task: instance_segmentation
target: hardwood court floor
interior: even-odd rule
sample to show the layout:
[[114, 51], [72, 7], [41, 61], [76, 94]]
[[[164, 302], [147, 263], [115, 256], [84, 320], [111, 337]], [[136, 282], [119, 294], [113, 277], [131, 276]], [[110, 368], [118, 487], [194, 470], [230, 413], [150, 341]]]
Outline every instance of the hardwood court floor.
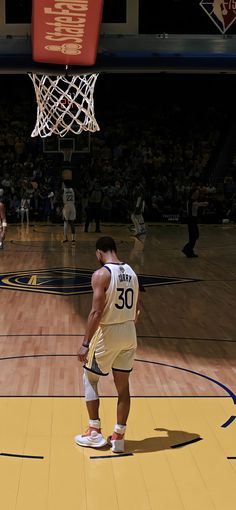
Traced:
[[[126, 452], [129, 456], [118, 457], [105, 448], [99, 450], [80, 448], [73, 443], [73, 437], [87, 422], [84, 406], [80, 399], [70, 398], [5, 398], [0, 399], [0, 412], [5, 416], [0, 425], [2, 455], [0, 461], [1, 491], [2, 508], [20, 510], [31, 509], [38, 510], [55, 509], [86, 510], [99, 509], [126, 510], [130, 508], [141, 510], [181, 510], [186, 509], [235, 510], [235, 488], [236, 470], [235, 461], [227, 458], [232, 455], [232, 446], [235, 442], [235, 431], [233, 427], [226, 429], [219, 427], [231, 410], [229, 399], [217, 398], [181, 398], [143, 398], [133, 399], [126, 444]], [[102, 410], [104, 434], [111, 433], [115, 411], [115, 399], [105, 398], [102, 402]], [[16, 455], [24, 455], [29, 457], [10, 457], [2, 454], [10, 453]], [[172, 448], [184, 443], [182, 447]], [[15, 415], [18, 417], [16, 426]]]
[[[127, 510], [131, 505], [138, 510], [218, 509], [230, 510], [235, 508], [234, 489], [236, 478], [236, 460], [226, 458], [236, 456], [234, 415], [236, 399], [235, 365], [236, 353], [235, 316], [236, 294], [236, 230], [234, 226], [201, 226], [197, 250], [199, 259], [186, 259], [181, 252], [186, 236], [186, 226], [150, 225], [148, 235], [144, 243], [132, 238], [126, 226], [102, 226], [103, 234], [111, 235], [117, 240], [119, 256], [130, 263], [140, 275], [143, 288], [140, 320], [137, 326], [138, 347], [135, 365], [131, 379], [132, 407], [127, 435], [127, 448], [134, 456], [112, 459], [90, 459], [98, 451], [78, 449], [73, 443], [73, 436], [86, 426], [87, 420], [83, 398], [82, 371], [76, 356], [91, 303], [89, 284], [91, 272], [98, 267], [94, 249], [97, 233], [84, 234], [80, 225], [76, 247], [61, 244], [62, 226], [37, 225], [28, 227], [9, 226], [5, 248], [0, 254], [0, 361], [1, 365], [0, 380], [1, 451], [15, 454], [42, 455], [44, 459], [0, 457], [0, 470], [4, 495], [4, 510], [36, 509], [49, 510], [67, 508], [91, 510], [97, 500], [96, 508]], [[115, 392], [110, 376], [102, 380], [100, 392], [103, 397], [101, 408], [105, 434], [110, 433], [115, 420]], [[203, 440], [177, 449], [170, 449], [172, 438], [199, 437]], [[179, 431], [175, 436], [169, 431]]]

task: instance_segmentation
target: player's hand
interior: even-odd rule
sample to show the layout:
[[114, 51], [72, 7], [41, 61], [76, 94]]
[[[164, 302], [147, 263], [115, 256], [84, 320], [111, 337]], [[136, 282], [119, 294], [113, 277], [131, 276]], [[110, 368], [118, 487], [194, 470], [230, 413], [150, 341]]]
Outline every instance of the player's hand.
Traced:
[[87, 356], [89, 348], [90, 347], [85, 347], [82, 345], [79, 350], [78, 353], [78, 360], [81, 362], [85, 363], [89, 360], [87, 360]]

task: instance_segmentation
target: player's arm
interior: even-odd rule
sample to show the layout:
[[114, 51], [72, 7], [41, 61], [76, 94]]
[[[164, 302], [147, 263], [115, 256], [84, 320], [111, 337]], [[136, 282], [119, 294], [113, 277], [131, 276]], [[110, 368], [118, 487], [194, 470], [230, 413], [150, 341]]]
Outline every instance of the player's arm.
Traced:
[[0, 235], [0, 239], [3, 241], [5, 237], [6, 229], [7, 225], [6, 218], [5, 207], [3, 203], [0, 203], [0, 218], [2, 227], [1, 228]]
[[83, 343], [79, 351], [78, 356], [80, 361], [86, 361], [86, 357], [88, 350], [90, 342], [99, 325], [103, 312], [105, 306], [106, 290], [108, 287], [110, 280], [110, 274], [107, 270], [102, 268], [95, 272], [92, 277], [92, 282], [93, 294], [92, 305], [91, 310], [88, 316]]

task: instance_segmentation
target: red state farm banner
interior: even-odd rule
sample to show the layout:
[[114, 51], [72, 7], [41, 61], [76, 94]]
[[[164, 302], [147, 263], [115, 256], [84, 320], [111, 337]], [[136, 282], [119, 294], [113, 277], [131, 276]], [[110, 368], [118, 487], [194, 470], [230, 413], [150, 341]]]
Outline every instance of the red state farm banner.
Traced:
[[66, 0], [62, 1], [54, 0], [33, 0], [32, 5], [32, 53], [34, 61], [54, 64], [75, 65], [95, 65], [103, 7], [103, 0]]

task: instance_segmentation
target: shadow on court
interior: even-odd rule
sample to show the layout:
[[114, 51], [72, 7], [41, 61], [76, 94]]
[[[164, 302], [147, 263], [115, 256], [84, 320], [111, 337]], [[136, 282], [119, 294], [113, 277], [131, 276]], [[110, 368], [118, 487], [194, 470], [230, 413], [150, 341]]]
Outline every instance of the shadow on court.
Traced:
[[167, 435], [163, 437], [150, 437], [140, 440], [125, 440], [125, 451], [133, 453], [145, 453], [156, 452], [169, 449], [181, 447], [185, 447], [192, 443], [194, 443], [201, 440], [201, 438], [198, 434], [194, 433], [190, 433], [185, 431], [173, 430], [162, 428], [155, 428], [154, 430], [158, 432], [165, 432]]

